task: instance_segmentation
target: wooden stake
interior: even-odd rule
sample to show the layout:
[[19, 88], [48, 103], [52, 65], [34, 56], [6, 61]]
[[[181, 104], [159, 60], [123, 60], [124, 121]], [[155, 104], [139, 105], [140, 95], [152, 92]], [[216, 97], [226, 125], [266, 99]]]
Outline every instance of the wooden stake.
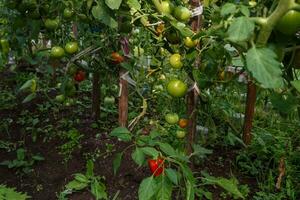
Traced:
[[118, 123], [119, 121], [119, 126], [123, 127], [127, 127], [128, 119], [128, 82], [121, 77], [126, 73], [126, 70], [122, 69], [121, 68], [119, 76], [120, 78], [120, 89], [119, 106], [119, 116]]
[[243, 132], [243, 140], [246, 145], [249, 145], [251, 142], [252, 137], [251, 132], [252, 128], [252, 124], [254, 116], [256, 99], [256, 85], [251, 81], [249, 81], [247, 87], [247, 98], [246, 105], [245, 118]]
[[[198, 91], [194, 88], [188, 92], [187, 97], [187, 113], [189, 117], [188, 128], [188, 134], [187, 153], [191, 154], [193, 150], [192, 146], [194, 143], [196, 132], [196, 125], [197, 120], [196, 115], [196, 109], [198, 97]], [[192, 29], [194, 32], [198, 32], [200, 29], [201, 20], [201, 16], [197, 16], [192, 19], [191, 25]], [[200, 1], [198, 0], [190, 0], [190, 4], [194, 7], [198, 7], [200, 5]], [[197, 68], [200, 64], [201, 61], [200, 56], [196, 59], [194, 67]]]
[[94, 72], [93, 75], [92, 98], [92, 114], [95, 121], [98, 121], [100, 117], [100, 115], [101, 95], [100, 91], [101, 85], [100, 80], [100, 76], [99, 72]]

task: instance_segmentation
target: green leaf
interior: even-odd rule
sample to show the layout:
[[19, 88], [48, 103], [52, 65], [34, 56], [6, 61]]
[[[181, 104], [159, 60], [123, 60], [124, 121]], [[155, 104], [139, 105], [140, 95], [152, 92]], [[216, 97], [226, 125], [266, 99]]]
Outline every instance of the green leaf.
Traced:
[[106, 188], [104, 184], [101, 182], [100, 182], [96, 179], [94, 179], [91, 184], [91, 193], [95, 196], [96, 200], [106, 199], [104, 200], [108, 199], [108, 196], [106, 192]]
[[156, 196], [156, 200], [171, 200], [172, 190], [173, 189], [172, 185], [166, 177], [167, 176], [159, 176], [158, 181], [158, 191]]
[[166, 168], [165, 170], [166, 174], [170, 181], [176, 185], [178, 185], [179, 179], [177, 173], [178, 175], [177, 171], [174, 171], [176, 170], [170, 168]]
[[231, 3], [227, 3], [223, 5], [221, 9], [221, 16], [223, 16], [223, 17], [229, 14], [234, 14], [236, 12], [237, 8], [237, 6], [235, 4]]
[[160, 148], [160, 150], [166, 154], [166, 155], [171, 156], [175, 156], [177, 153], [173, 147], [169, 144], [168, 143], [164, 143], [158, 142], [158, 144]]
[[33, 79], [27, 81], [19, 88], [18, 92], [26, 90], [30, 90], [33, 84], [35, 84], [35, 80]]
[[124, 153], [117, 153], [117, 154], [114, 160], [113, 161], [113, 166], [114, 176], [117, 172], [117, 171], [119, 168], [120, 167], [123, 154]]
[[299, 92], [300, 92], [300, 80], [295, 80], [297, 81], [292, 81], [291, 83], [294, 88]]
[[76, 180], [74, 180], [70, 181], [65, 187], [68, 189], [75, 190], [81, 190], [87, 187], [88, 185], [88, 183], [80, 182]]
[[140, 10], [141, 8], [141, 6], [138, 0], [127, 0], [127, 3], [129, 7], [135, 9], [136, 10]]
[[195, 198], [195, 191], [194, 187], [195, 189], [195, 184], [189, 180], [187, 180], [186, 183], [186, 200], [194, 200]]
[[134, 160], [137, 165], [142, 166], [145, 160], [145, 156], [143, 152], [140, 148], [136, 148], [135, 150], [131, 155], [132, 159]]
[[213, 151], [205, 148], [199, 145], [193, 145], [193, 150], [194, 150], [193, 154], [200, 158], [204, 158], [205, 156], [213, 153]]
[[22, 102], [23, 103], [27, 103], [31, 101], [35, 98], [36, 98], [36, 93], [32, 93], [27, 96], [26, 97]]
[[242, 16], [244, 17], [239, 17], [234, 19], [234, 20], [231, 24], [227, 32], [228, 36], [228, 40], [232, 41], [233, 42], [242, 42], [246, 41], [252, 36], [254, 32], [255, 26], [254, 22], [252, 21], [247, 17]]
[[94, 176], [94, 164], [92, 160], [88, 160], [86, 164], [86, 175], [89, 179], [90, 178]]
[[105, 0], [106, 5], [111, 9], [114, 10], [120, 9], [119, 8], [122, 2], [122, 0]]
[[156, 194], [158, 187], [158, 186], [152, 175], [151, 177], [145, 178], [141, 183], [139, 187], [138, 193], [139, 199], [140, 200], [149, 200]]
[[73, 176], [75, 176], [74, 179], [79, 182], [84, 183], [89, 183], [89, 179], [83, 174], [79, 173], [77, 173]]
[[127, 142], [131, 141], [132, 137], [131, 133], [127, 128], [121, 127], [117, 127], [119, 128], [115, 128], [110, 134], [110, 136], [119, 137], [117, 138], [123, 141]]
[[247, 17], [251, 16], [250, 15], [250, 11], [248, 7], [243, 5], [241, 5], [240, 9], [241, 13]]
[[281, 64], [276, 60], [277, 56], [275, 52], [268, 48], [259, 48], [253, 47], [247, 52], [246, 59], [247, 67], [248, 69], [252, 74], [255, 79], [262, 84], [263, 87], [268, 88], [279, 88], [283, 86], [283, 81], [281, 68]]
[[298, 104], [297, 98], [291, 94], [284, 95], [275, 93], [270, 96], [270, 100], [274, 108], [283, 113], [287, 113], [286, 114], [293, 112], [296, 108]]
[[92, 10], [92, 14], [95, 18], [99, 20], [106, 25], [112, 28], [116, 29], [118, 26], [118, 24], [116, 20], [112, 18], [109, 14], [109, 11], [105, 5], [102, 1], [98, 1], [98, 4], [94, 6], [93, 6]]
[[157, 158], [159, 154], [159, 153], [155, 148], [149, 147], [145, 147], [141, 148], [141, 149], [144, 154], [145, 154], [154, 158]]
[[174, 21], [170, 21], [171, 25], [175, 28], [180, 32], [182, 36], [187, 37], [192, 37], [194, 34], [194, 32], [189, 28], [184, 23], [176, 21], [177, 20], [172, 20]]
[[4, 185], [0, 185], [0, 199], [3, 200], [24, 200], [32, 198], [25, 193], [23, 194], [19, 192], [15, 191], [15, 188], [10, 188]]

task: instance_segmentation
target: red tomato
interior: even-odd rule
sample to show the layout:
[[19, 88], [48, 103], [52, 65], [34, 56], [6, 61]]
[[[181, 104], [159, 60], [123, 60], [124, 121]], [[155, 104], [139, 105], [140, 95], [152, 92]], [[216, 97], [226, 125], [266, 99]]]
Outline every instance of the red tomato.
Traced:
[[78, 82], [83, 82], [81, 81], [85, 80], [85, 72], [80, 70], [79, 71], [78, 70], [74, 76], [74, 80]]
[[123, 62], [125, 60], [123, 56], [122, 56], [118, 53], [117, 52], [113, 52], [111, 55], [112, 62], [115, 64], [119, 64]]
[[153, 159], [149, 159], [148, 162], [149, 167], [154, 176], [156, 177], [163, 173], [164, 169], [164, 160], [160, 158], [156, 159], [157, 160]]

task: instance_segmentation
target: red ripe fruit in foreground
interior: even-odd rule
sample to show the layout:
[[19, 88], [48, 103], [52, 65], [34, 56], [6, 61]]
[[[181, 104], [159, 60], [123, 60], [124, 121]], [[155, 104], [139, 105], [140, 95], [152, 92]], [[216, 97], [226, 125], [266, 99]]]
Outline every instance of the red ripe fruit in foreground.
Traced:
[[83, 82], [81, 81], [85, 80], [85, 72], [80, 70], [79, 72], [78, 70], [74, 76], [74, 80], [78, 82]]
[[155, 177], [159, 176], [164, 170], [164, 160], [160, 158], [159, 158], [155, 160], [153, 159], [149, 159], [148, 161], [148, 165], [150, 169], [150, 170]]
[[123, 62], [124, 61], [124, 57], [119, 54], [120, 53], [114, 52], [111, 54], [111, 57], [113, 64], [119, 64]]

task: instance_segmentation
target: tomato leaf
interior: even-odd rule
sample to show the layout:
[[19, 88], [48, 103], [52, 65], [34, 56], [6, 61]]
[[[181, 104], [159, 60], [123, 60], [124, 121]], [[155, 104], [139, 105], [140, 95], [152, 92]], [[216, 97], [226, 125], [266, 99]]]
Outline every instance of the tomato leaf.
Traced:
[[222, 17], [223, 17], [229, 14], [235, 13], [237, 9], [237, 6], [235, 4], [231, 3], [227, 3], [223, 5], [221, 9], [221, 13], [220, 13]]
[[115, 128], [110, 134], [110, 136], [119, 137], [117, 138], [123, 141], [127, 142], [131, 141], [132, 137], [131, 133], [130, 132], [127, 128], [121, 127], [117, 127], [119, 128]]
[[174, 21], [170, 21], [170, 24], [180, 32], [182, 36], [187, 37], [192, 37], [194, 33], [191, 29], [187, 27], [184, 23], [176, 21], [177, 20], [172, 20]]
[[68, 189], [75, 190], [81, 190], [87, 187], [88, 185], [88, 183], [82, 182], [75, 180], [70, 181], [65, 187]]
[[96, 200], [105, 199], [105, 200], [109, 198], [108, 197], [106, 191], [105, 191], [106, 189], [105, 185], [101, 182], [100, 182], [96, 179], [94, 179], [91, 184], [91, 193], [95, 196]]
[[127, 0], [127, 3], [130, 8], [135, 8], [133, 9], [140, 10], [141, 9], [141, 5], [138, 0]]
[[299, 92], [300, 92], [300, 80], [295, 80], [297, 81], [292, 81], [291, 83], [294, 88]]
[[274, 108], [279, 111], [287, 114], [293, 112], [293, 110], [297, 107], [298, 103], [297, 102], [297, 98], [291, 94], [284, 95], [280, 94], [277, 94], [275, 93], [270, 96], [270, 100]]
[[27, 103], [31, 101], [35, 98], [36, 98], [36, 93], [32, 93], [27, 96], [26, 97], [22, 102], [23, 103]]
[[246, 57], [246, 61], [248, 70], [251, 72], [253, 76], [257, 81], [261, 83], [264, 88], [279, 88], [283, 86], [283, 81], [281, 68], [281, 64], [276, 60], [277, 56], [275, 52], [268, 48], [259, 48], [253, 47], [247, 52]]
[[156, 200], [171, 200], [172, 190], [172, 185], [169, 181], [166, 176], [160, 176], [158, 180], [158, 188], [159, 188], [156, 196]]
[[89, 179], [84, 175], [80, 173], [77, 173], [73, 176], [76, 176], [74, 178], [75, 180], [80, 182], [83, 183], [89, 183]]
[[143, 147], [145, 148], [141, 148], [142, 152], [145, 154], [154, 158], [157, 158], [159, 154], [159, 153], [155, 148], [149, 147]]
[[175, 156], [177, 154], [173, 147], [169, 144], [168, 143], [164, 143], [158, 142], [158, 144], [160, 148], [160, 150], [166, 154], [166, 155], [171, 156]]
[[132, 159], [134, 160], [137, 165], [142, 166], [145, 160], [145, 156], [143, 152], [140, 148], [136, 148], [135, 150], [131, 155]]
[[150, 200], [155, 194], [157, 192], [158, 186], [152, 175], [151, 177], [145, 178], [141, 183], [139, 187], [138, 194], [140, 200]]
[[113, 166], [114, 176], [117, 172], [117, 171], [119, 168], [121, 164], [123, 153], [117, 153], [117, 154], [114, 160], [113, 161]]
[[122, 2], [122, 0], [105, 0], [106, 5], [111, 9], [114, 10], [120, 9], [119, 8]]
[[102, 1], [98, 1], [98, 4], [94, 6], [93, 6], [92, 10], [92, 14], [95, 18], [99, 20], [106, 25], [112, 28], [117, 28], [118, 26], [118, 25], [117, 21], [110, 16], [108, 8], [105, 5]]
[[244, 17], [239, 17], [235, 19], [234, 20], [229, 27], [227, 34], [229, 35], [227, 39], [233, 42], [242, 42], [246, 41], [252, 36], [254, 32], [255, 26], [254, 22], [252, 21], [247, 17], [243, 16]]
[[170, 181], [176, 185], [178, 185], [179, 179], [177, 171], [174, 171], [176, 170], [170, 168], [166, 168], [165, 170], [166, 174]]
[[241, 5], [240, 8], [240, 12], [247, 17], [251, 16], [250, 15], [250, 11], [248, 7], [243, 5]]

